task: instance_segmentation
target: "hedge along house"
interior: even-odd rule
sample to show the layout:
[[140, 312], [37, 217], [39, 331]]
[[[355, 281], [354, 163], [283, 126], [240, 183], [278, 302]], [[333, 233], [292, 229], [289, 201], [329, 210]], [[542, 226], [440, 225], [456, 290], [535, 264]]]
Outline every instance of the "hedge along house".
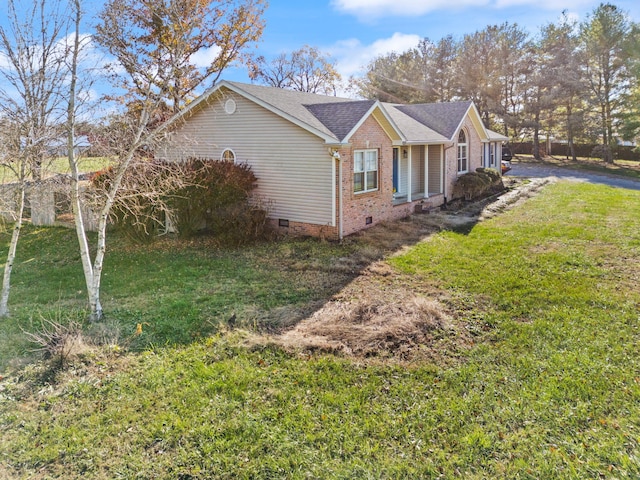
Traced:
[[164, 146], [155, 154], [159, 158], [176, 161], [192, 157], [212, 158], [249, 164], [258, 179], [254, 200], [266, 206], [274, 227], [292, 234], [338, 239], [381, 222], [405, 217], [420, 209], [438, 206], [446, 202], [457, 176], [481, 166], [500, 168], [500, 146], [505, 137], [485, 129], [472, 102], [414, 105], [385, 104], [371, 100], [355, 100], [233, 82], [222, 81], [193, 102], [184, 110]]

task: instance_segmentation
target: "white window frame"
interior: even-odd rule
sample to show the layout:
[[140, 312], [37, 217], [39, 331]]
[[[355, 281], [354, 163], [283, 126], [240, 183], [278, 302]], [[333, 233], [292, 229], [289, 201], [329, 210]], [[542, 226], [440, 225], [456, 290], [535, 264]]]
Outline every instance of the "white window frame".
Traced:
[[[234, 163], [235, 165], [236, 160], [236, 156], [235, 152], [231, 149], [227, 148], [222, 151], [222, 152], [220, 156], [220, 161]], [[226, 158], [225, 155], [228, 151], [229, 152], [231, 156], [231, 158]]]
[[[354, 150], [354, 175], [353, 190], [355, 194], [367, 193], [379, 190], [379, 157], [377, 149], [367, 149], [363, 150]], [[361, 181], [362, 189], [356, 190], [357, 183], [356, 178], [361, 175]], [[370, 175], [375, 173], [375, 180], [370, 182]]]
[[[460, 174], [468, 173], [469, 169], [469, 157], [468, 140], [468, 136], [464, 129], [461, 129], [458, 136], [457, 153], [457, 173]], [[460, 142], [460, 135], [464, 135], [464, 142]], [[464, 165], [461, 163], [464, 162]]]
[[497, 166], [496, 161], [496, 154], [497, 146], [495, 143], [491, 143], [490, 146], [490, 167], [494, 167], [495, 168]]

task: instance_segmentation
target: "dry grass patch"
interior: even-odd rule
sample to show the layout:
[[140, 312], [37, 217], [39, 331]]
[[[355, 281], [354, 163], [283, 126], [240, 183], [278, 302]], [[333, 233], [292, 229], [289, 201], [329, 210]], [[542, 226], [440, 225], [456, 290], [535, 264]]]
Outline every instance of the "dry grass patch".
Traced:
[[494, 216], [533, 196], [552, 180], [538, 179], [530, 182], [511, 181], [508, 191], [481, 201], [462, 205], [458, 209], [413, 216], [400, 221], [384, 223], [350, 237], [346, 241], [357, 242], [357, 252], [340, 260], [330, 267], [334, 274], [360, 273], [328, 301], [316, 304], [313, 313], [296, 310], [293, 322], [275, 322], [285, 327], [292, 326], [290, 330], [268, 338], [254, 338], [255, 343], [271, 342], [293, 351], [338, 353], [346, 356], [362, 358], [390, 358], [400, 360], [428, 359], [440, 364], [447, 364], [457, 359], [474, 341], [472, 332], [478, 329], [462, 308], [441, 289], [400, 273], [382, 259], [386, 257], [400, 254], [416, 244], [443, 230], [460, 228]]
[[444, 301], [445, 294], [426, 284], [416, 286], [414, 277], [411, 281], [384, 262], [376, 262], [369, 267], [357, 278], [311, 315], [283, 334], [269, 340], [292, 351], [337, 353], [347, 356], [363, 358], [394, 358], [400, 360], [414, 360], [420, 358], [427, 358], [446, 363], [457, 357], [460, 350], [470, 344], [469, 335]]

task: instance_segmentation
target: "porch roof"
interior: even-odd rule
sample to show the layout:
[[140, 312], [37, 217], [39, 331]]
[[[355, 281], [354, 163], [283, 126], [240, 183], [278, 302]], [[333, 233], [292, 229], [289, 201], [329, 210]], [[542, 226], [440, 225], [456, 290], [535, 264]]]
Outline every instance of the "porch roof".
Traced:
[[423, 123], [403, 112], [399, 107], [404, 106], [399, 104], [383, 103], [383, 106], [403, 134], [405, 143], [410, 144], [448, 143], [449, 139]]

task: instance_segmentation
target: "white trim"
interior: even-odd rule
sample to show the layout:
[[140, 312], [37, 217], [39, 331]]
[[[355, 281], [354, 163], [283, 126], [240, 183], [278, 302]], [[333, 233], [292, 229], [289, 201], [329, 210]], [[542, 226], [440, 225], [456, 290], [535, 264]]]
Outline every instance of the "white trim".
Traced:
[[444, 181], [446, 174], [446, 160], [444, 154], [444, 144], [441, 144], [440, 153], [440, 161], [441, 165], [440, 172], [440, 191], [445, 197], [444, 186]]
[[429, 196], [429, 150], [428, 146], [425, 146], [424, 151], [424, 198], [428, 198]]
[[[481, 126], [481, 132], [478, 132], [481, 141], [489, 141], [491, 138], [486, 127], [485, 127], [476, 105], [472, 101], [467, 110], [463, 116], [455, 131], [453, 137], [449, 140], [453, 141], [457, 141], [457, 132], [463, 127], [465, 120], [469, 114], [470, 111], [473, 110]], [[475, 130], [478, 131], [475, 127], [475, 123], [470, 117], [470, 119]]]
[[232, 154], [233, 158], [233, 162], [235, 165], [237, 158], [237, 157], [233, 149], [229, 148], [225, 148], [221, 153], [220, 157], [220, 161], [226, 162], [230, 162], [230, 160], [224, 158], [224, 154], [227, 152], [229, 152]]
[[340, 161], [339, 157], [337, 158], [332, 155], [331, 158], [332, 164], [331, 173], [332, 195], [332, 215], [331, 226], [334, 227], [336, 226], [336, 196], [337, 192], [336, 187], [336, 161]]
[[343, 143], [347, 143], [351, 137], [373, 113], [377, 108], [379, 109], [385, 118], [390, 124], [402, 141], [406, 140], [402, 133], [383, 107], [379, 101], [376, 101], [367, 112], [366, 114], [361, 117], [361, 118], [351, 130], [344, 138], [342, 141]]
[[339, 178], [339, 233], [339, 239], [342, 240], [344, 235], [343, 230], [344, 230], [343, 225], [343, 211], [344, 213], [343, 204], [343, 162], [339, 160], [339, 170], [338, 174]]
[[497, 159], [497, 143], [495, 142], [490, 142], [489, 145], [489, 168], [495, 168], [497, 165], [496, 161]]
[[407, 185], [407, 201], [410, 203], [412, 200], [412, 147], [408, 147], [408, 159], [407, 166], [408, 164]]
[[[465, 128], [461, 128], [458, 133], [458, 137], [456, 143], [456, 167], [457, 175], [462, 175], [469, 172], [469, 161], [470, 163], [469, 154], [469, 136]], [[463, 170], [460, 169], [461, 165], [461, 147], [464, 147], [464, 151], [465, 153], [464, 157], [465, 161], [465, 169]], [[465, 142], [461, 143], [459, 141], [461, 132], [465, 137]]]
[[226, 113], [230, 115], [236, 112], [237, 106], [237, 105], [234, 99], [230, 98], [228, 99], [227, 99], [224, 105], [224, 109]]
[[[359, 149], [353, 151], [353, 171], [354, 175], [353, 188], [353, 193], [357, 195], [377, 191], [380, 189], [380, 159], [379, 150], [376, 148], [369, 148], [367, 149]], [[371, 172], [376, 171], [376, 184], [375, 188], [367, 189], [367, 173]], [[372, 152], [375, 153], [376, 170], [367, 170], [367, 154]], [[355, 190], [355, 173], [362, 174], [363, 189], [358, 191]], [[356, 156], [358, 153], [362, 153], [363, 169], [362, 171], [356, 171]]]

